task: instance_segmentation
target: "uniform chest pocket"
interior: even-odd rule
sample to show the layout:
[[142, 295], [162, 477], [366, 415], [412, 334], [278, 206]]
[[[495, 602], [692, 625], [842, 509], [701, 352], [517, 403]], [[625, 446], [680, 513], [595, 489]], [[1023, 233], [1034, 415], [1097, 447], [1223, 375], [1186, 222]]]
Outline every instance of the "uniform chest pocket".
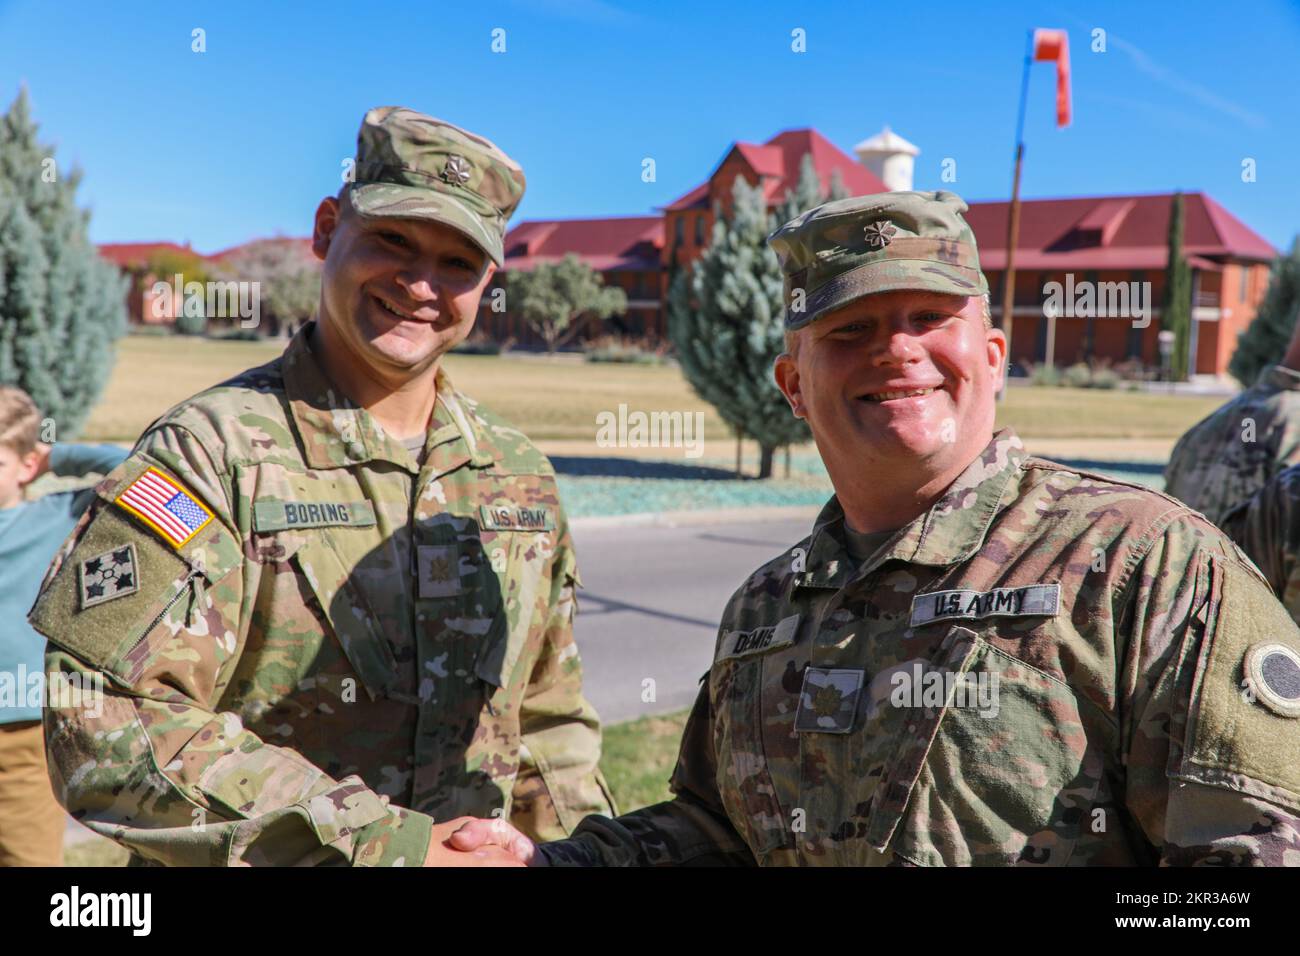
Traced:
[[877, 849], [889, 848], [902, 859], [921, 865], [970, 865], [1065, 864], [1100, 782], [1100, 770], [1090, 758], [1077, 698], [1067, 684], [1002, 652], [966, 628], [953, 627], [930, 666], [913, 670], [924, 686], [898, 700], [915, 711], [902, 742], [889, 761], [867, 821], [867, 841]]
[[435, 639], [446, 646], [459, 667], [472, 668], [476, 676], [496, 688], [509, 686], [532, 636], [539, 631], [550, 602], [550, 565], [554, 547], [553, 533], [508, 529], [485, 529], [472, 519], [460, 516], [440, 515], [419, 529], [416, 546], [418, 593], [423, 611], [431, 621]]
[[354, 535], [365, 533], [351, 529], [316, 529], [292, 535], [282, 535], [281, 539], [286, 545], [286, 560], [315, 597], [323, 619], [329, 626], [369, 697], [374, 700], [387, 695], [398, 683], [399, 677], [395, 655], [383, 630], [381, 614], [393, 614], [397, 609], [372, 602], [362, 582], [356, 561], [346, 561], [343, 555], [359, 549], [334, 539], [335, 535]]
[[[787, 812], [792, 808], [783, 809], [777, 786], [777, 776], [783, 772], [790, 781], [796, 778], [798, 744], [793, 725], [797, 696], [766, 684], [763, 666], [777, 667], [779, 654], [770, 653], [715, 662], [711, 679], [715, 712], [713, 744], [717, 760], [716, 775], [718, 790], [729, 818], [757, 858], [775, 850], [795, 846]], [[788, 699], [783, 703], [764, 696], [782, 694]]]
[[479, 567], [478, 594], [487, 601], [479, 601], [479, 612], [487, 614], [490, 605], [497, 619], [493, 640], [485, 643], [477, 657], [475, 667], [476, 675], [498, 688], [527, 681], [527, 674], [514, 674], [532, 643], [538, 645], [551, 609], [552, 567], [555, 546], [554, 532], [519, 530], [482, 530], [479, 537], [476, 560]]

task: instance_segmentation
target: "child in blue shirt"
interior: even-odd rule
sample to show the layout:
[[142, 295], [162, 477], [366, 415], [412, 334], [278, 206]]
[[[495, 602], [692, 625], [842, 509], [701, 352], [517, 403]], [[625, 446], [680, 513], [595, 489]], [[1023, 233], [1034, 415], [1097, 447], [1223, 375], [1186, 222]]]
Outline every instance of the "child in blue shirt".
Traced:
[[39, 443], [40, 414], [25, 391], [11, 386], [0, 386], [0, 865], [60, 865], [65, 815], [53, 794], [46, 769], [41, 710], [44, 692], [43, 662], [45, 642], [26, 622], [49, 564], [90, 503], [93, 489], [55, 493], [26, 502], [22, 490], [46, 471], [65, 477], [111, 472], [129, 453], [113, 446], [49, 445]]

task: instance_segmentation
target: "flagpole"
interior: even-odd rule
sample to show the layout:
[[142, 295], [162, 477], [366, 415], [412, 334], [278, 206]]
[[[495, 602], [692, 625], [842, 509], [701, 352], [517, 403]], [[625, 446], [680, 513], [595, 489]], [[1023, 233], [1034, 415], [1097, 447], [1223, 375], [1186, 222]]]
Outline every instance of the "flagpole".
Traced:
[[[1002, 313], [1002, 326], [1006, 339], [1007, 348], [1006, 375], [1008, 379], [1011, 362], [1011, 354], [1015, 284], [1015, 272], [1014, 259], [1018, 238], [1020, 209], [1019, 190], [1024, 149], [1023, 134], [1028, 85], [1033, 52], [1033, 31], [1029, 30], [1027, 34], [1018, 112], [1012, 196], [1009, 212], [1006, 263], [1004, 273]], [[1006, 381], [999, 398], [1005, 393]]]

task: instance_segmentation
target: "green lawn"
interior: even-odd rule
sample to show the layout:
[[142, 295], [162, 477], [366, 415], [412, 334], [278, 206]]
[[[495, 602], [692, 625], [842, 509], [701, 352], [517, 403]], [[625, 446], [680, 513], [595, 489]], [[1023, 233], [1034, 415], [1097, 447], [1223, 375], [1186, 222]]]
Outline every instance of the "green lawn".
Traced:
[[669, 715], [645, 718], [604, 727], [602, 769], [617, 801], [620, 812], [626, 812], [669, 799], [668, 781], [675, 766], [681, 738], [689, 710]]
[[[445, 365], [459, 388], [479, 399], [537, 440], [594, 440], [597, 412], [616, 411], [621, 402], [633, 410], [704, 411], [706, 438], [724, 448], [731, 434], [712, 408], [696, 397], [676, 367], [585, 363], [568, 356], [558, 358], [451, 355]], [[86, 440], [132, 442], [144, 427], [173, 404], [244, 369], [268, 361], [282, 350], [283, 342], [220, 341], [178, 336], [128, 336], [118, 344], [118, 360], [105, 394], [92, 414], [82, 438]], [[1173, 439], [1223, 401], [1216, 398], [1079, 389], [1015, 387], [997, 409], [999, 425], [1012, 425], [1024, 438], [1136, 438]]]

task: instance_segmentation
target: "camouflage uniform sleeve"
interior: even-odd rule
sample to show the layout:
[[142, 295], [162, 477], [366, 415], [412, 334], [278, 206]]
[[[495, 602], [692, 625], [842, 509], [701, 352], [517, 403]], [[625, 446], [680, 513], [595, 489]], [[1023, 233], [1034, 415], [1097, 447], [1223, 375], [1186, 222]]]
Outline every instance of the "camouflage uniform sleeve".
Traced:
[[1296, 621], [1300, 623], [1300, 467], [1292, 466], [1274, 477], [1249, 501], [1237, 507], [1224, 518], [1223, 527], [1258, 567], [1274, 592], [1283, 602]]
[[542, 646], [522, 702], [520, 714], [520, 766], [513, 789], [511, 823], [537, 842], [565, 838], [589, 813], [615, 814], [614, 802], [598, 766], [601, 752], [600, 723], [595, 710], [582, 694], [582, 668], [573, 632], [579, 578], [567, 522], [561, 511], [559, 518], [560, 542], [553, 557], [552, 585]]
[[[1251, 661], [1274, 652], [1300, 660], [1300, 632], [1239, 550], [1204, 519], [1184, 512], [1158, 537], [1134, 570], [1115, 615], [1127, 637], [1119, 661], [1120, 763], [1125, 776], [1124, 805], [1163, 865], [1300, 865], [1300, 663], [1274, 687], [1259, 684]], [[1290, 709], [1285, 698], [1289, 693], [1296, 698]]]
[[570, 839], [543, 845], [540, 850], [552, 866], [706, 866], [710, 865], [755, 866], [753, 855], [725, 813], [716, 782], [716, 761], [713, 749], [713, 715], [708, 679], [704, 680], [685, 729], [677, 763], [670, 785], [674, 799], [614, 818], [593, 815], [582, 821]]
[[[100, 694], [51, 696], [43, 717], [53, 790], [75, 818], [148, 860], [169, 865], [323, 865], [423, 863], [432, 821], [418, 814], [391, 807], [354, 775], [336, 781], [290, 749], [271, 745], [243, 727], [239, 715], [215, 709], [239, 662], [255, 597], [244, 593], [243, 552], [233, 521], [228, 481], [200, 440], [183, 428], [165, 426], [146, 435], [132, 456], [99, 486], [97, 498], [60, 553], [32, 613], [31, 622], [50, 642], [45, 663], [51, 686], [102, 688]], [[150, 467], [175, 482], [214, 513], [191, 540], [178, 547], [113, 502]], [[107, 555], [118, 557], [115, 574], [130, 569], [130, 584], [111, 586], [109, 597], [86, 590], [102, 574], [94, 561]]]

